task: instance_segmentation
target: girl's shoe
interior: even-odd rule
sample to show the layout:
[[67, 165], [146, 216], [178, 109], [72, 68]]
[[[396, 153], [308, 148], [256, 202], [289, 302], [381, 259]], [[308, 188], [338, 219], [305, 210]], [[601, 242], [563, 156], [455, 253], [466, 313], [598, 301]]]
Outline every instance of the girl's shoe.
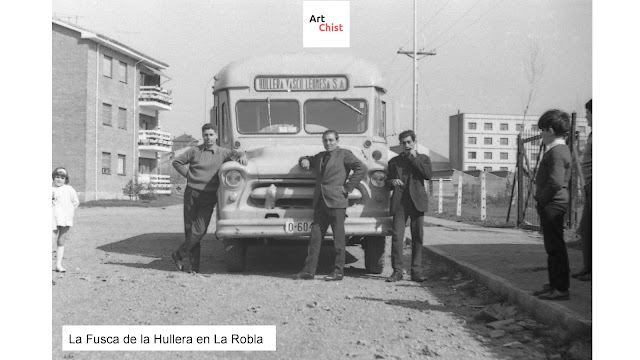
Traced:
[[56, 271], [59, 272], [63, 273], [66, 272], [66, 269], [64, 268], [60, 265], [56, 265]]

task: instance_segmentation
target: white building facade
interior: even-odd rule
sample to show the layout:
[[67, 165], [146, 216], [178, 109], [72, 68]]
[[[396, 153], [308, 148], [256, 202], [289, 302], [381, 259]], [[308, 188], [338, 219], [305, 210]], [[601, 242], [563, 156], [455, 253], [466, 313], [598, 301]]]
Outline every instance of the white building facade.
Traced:
[[[515, 171], [517, 159], [517, 140], [518, 134], [523, 133], [525, 137], [540, 133], [537, 126], [539, 115], [530, 115], [525, 117], [520, 115], [477, 114], [461, 113], [449, 117], [449, 156], [452, 168], [460, 170], [507, 171]], [[576, 130], [580, 135], [580, 147], [583, 147], [590, 130], [585, 117], [576, 117]], [[534, 164], [537, 153], [533, 152], [529, 157]], [[534, 140], [531, 145], [538, 146], [541, 140]]]

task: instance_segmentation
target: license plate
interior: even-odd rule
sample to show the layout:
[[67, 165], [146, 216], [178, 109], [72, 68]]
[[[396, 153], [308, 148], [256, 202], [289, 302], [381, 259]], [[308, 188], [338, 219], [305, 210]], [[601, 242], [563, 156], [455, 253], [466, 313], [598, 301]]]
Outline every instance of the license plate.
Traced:
[[285, 232], [288, 233], [306, 233], [310, 232], [311, 226], [312, 221], [302, 220], [287, 219], [285, 223]]

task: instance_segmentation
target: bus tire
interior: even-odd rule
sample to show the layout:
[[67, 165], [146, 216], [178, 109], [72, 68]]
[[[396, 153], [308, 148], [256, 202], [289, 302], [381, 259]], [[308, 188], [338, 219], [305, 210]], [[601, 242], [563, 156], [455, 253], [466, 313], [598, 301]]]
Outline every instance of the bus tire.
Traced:
[[365, 237], [363, 244], [365, 263], [365, 267], [368, 273], [379, 274], [383, 272], [384, 268], [385, 236], [372, 236], [370, 237]]
[[225, 260], [227, 271], [232, 272], [241, 272], [245, 269], [246, 255], [246, 250], [247, 246], [244, 239], [226, 239], [223, 241], [224, 247], [224, 252]]

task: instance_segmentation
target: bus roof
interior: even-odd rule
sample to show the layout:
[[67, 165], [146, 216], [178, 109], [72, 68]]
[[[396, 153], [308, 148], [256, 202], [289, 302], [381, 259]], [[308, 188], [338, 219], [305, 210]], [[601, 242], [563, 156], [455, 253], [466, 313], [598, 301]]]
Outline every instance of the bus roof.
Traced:
[[260, 56], [239, 60], [231, 63], [224, 67], [215, 77], [214, 92], [227, 88], [242, 87], [253, 88], [255, 76], [266, 75], [296, 75], [300, 76], [307, 75], [340, 75], [345, 74], [349, 76], [350, 85], [360, 87], [377, 87], [386, 93], [385, 84], [382, 75], [377, 66], [367, 61], [352, 56], [336, 54], [304, 53], [273, 55]]

